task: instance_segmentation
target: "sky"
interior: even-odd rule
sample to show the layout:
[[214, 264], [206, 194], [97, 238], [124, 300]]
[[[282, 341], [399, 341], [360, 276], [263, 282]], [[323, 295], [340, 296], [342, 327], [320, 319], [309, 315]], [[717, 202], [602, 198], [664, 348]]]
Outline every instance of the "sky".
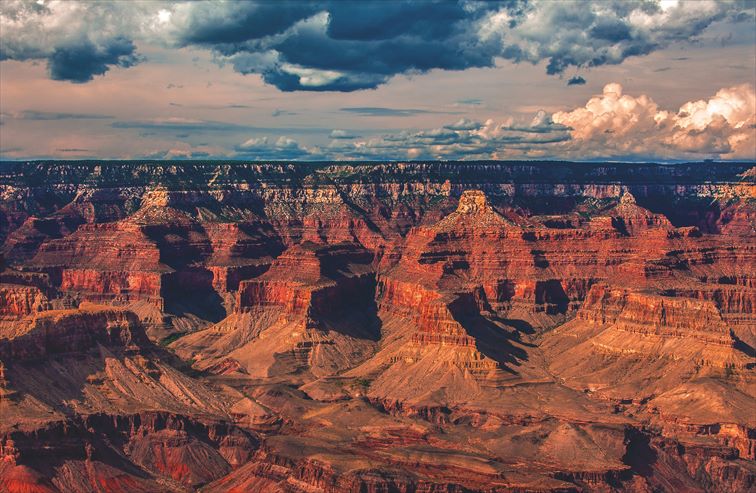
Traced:
[[590, 2], [564, 0], [452, 1], [346, 0], [324, 1], [152, 1], [0, 0], [0, 159], [227, 159], [250, 160], [404, 160], [545, 159], [633, 161], [756, 160], [756, 0], [607, 0]]

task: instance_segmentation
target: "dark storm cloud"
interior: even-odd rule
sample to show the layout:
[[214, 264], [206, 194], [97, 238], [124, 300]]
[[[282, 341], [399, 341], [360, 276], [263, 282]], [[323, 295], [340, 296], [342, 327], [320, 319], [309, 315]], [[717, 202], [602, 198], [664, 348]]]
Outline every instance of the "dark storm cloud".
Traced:
[[87, 39], [82, 39], [56, 47], [48, 58], [48, 68], [51, 80], [65, 80], [77, 83], [83, 83], [92, 80], [95, 75], [101, 75], [108, 71], [111, 66], [129, 67], [139, 62], [139, 58], [135, 55], [136, 47], [132, 41], [123, 37], [108, 39], [103, 45], [97, 46]]
[[472, 10], [457, 2], [337, 2], [325, 2], [307, 19], [300, 19], [275, 36], [258, 37], [258, 31], [249, 29], [246, 40], [232, 44], [223, 41], [212, 47], [221, 55], [227, 57], [237, 71], [244, 73], [259, 73], [265, 81], [284, 91], [302, 90], [321, 91], [349, 91], [374, 88], [400, 73], [423, 72], [433, 69], [461, 70], [472, 67], [493, 66], [496, 50], [484, 49], [472, 38], [473, 22], [500, 5], [493, 2]]
[[593, 25], [590, 31], [590, 36], [596, 39], [605, 40], [613, 42], [618, 42], [632, 39], [631, 31], [627, 24], [618, 20], [612, 20], [607, 22], [599, 21]]
[[229, 46], [228, 50], [236, 44], [255, 39], [259, 39], [282, 32], [297, 22], [313, 15], [321, 8], [319, 2], [307, 2], [283, 0], [275, 2], [236, 1], [224, 3], [212, 2], [197, 2], [193, 5], [178, 37], [179, 44], [184, 45]]
[[575, 76], [571, 78], [570, 78], [567, 83], [568, 86], [577, 85], [582, 85], [586, 84], [586, 80], [581, 76]]
[[[297, 21], [285, 28], [275, 21], [276, 35], [264, 34], [254, 24], [243, 37], [235, 36], [233, 43], [223, 34], [216, 40], [204, 36], [204, 42], [242, 73], [259, 73], [266, 82], [282, 90], [347, 91], [377, 87], [396, 75], [422, 73], [434, 69], [455, 70], [493, 66], [496, 58], [505, 58], [516, 62], [547, 63], [547, 74], [560, 74], [569, 67], [586, 67], [620, 63], [629, 57], [646, 55], [675, 41], [693, 39], [714, 22], [728, 18], [734, 21], [747, 14], [747, 3], [723, 3], [703, 8], [693, 2], [666, 10], [651, 2], [486, 2], [339, 2], [322, 2], [311, 16], [283, 16]], [[249, 16], [237, 14], [240, 5], [220, 6], [216, 9], [233, 9], [241, 20]], [[248, 4], [249, 9], [259, 11], [259, 5]], [[203, 23], [198, 20], [192, 27], [197, 28]]]
[[85, 33], [72, 39], [67, 39], [49, 47], [28, 46], [15, 40], [4, 40], [0, 49], [0, 60], [24, 60], [47, 59], [48, 73], [51, 79], [68, 81], [76, 83], [84, 83], [92, 80], [94, 76], [104, 74], [112, 67], [130, 67], [142, 60], [136, 53], [136, 48], [133, 40], [121, 35], [105, 39], [96, 44], [88, 38]]
[[49, 77], [53, 79], [81, 83], [91, 81], [95, 76], [102, 75], [114, 67], [130, 67], [143, 60], [136, 52], [135, 40], [142, 32], [143, 15], [150, 6], [145, 3], [109, 1], [87, 2], [73, 1], [49, 3], [33, 0], [3, 0], [0, 4], [0, 31], [2, 35], [0, 46], [0, 60], [46, 60]]
[[171, 47], [198, 47], [211, 50], [219, 64], [229, 64], [241, 74], [258, 74], [265, 82], [285, 91], [351, 91], [374, 88], [401, 74], [412, 75], [436, 69], [453, 70], [494, 66], [497, 59], [534, 63], [545, 62], [547, 73], [557, 75], [572, 67], [588, 67], [621, 63], [629, 57], [642, 56], [677, 42], [694, 42], [716, 21], [726, 21], [737, 32], [752, 29], [753, 4], [745, 0], [709, 3], [690, 1], [668, 6], [649, 1], [627, 1], [611, 0], [591, 2], [520, 0], [480, 2], [468, 1], [326, 1], [144, 2], [65, 2], [42, 7], [29, 0], [5, 0], [0, 8], [5, 38], [0, 51], [0, 59], [47, 59], [51, 78], [84, 83], [116, 66], [129, 67], [140, 60], [135, 51], [135, 40]]
[[226, 4], [196, 3], [188, 19], [179, 26], [178, 41], [183, 46], [197, 44], [213, 49], [219, 57], [230, 62], [237, 71], [244, 74], [259, 73], [266, 82], [284, 91], [301, 90], [326, 90], [351, 91], [376, 87], [398, 73], [423, 72], [436, 68], [456, 70], [479, 66], [493, 66], [495, 51], [481, 49], [471, 37], [474, 21], [504, 4], [493, 1], [473, 8], [461, 2], [412, 2], [408, 1], [374, 2], [335, 1], [331, 2], [286, 2], [274, 3], [234, 2]]

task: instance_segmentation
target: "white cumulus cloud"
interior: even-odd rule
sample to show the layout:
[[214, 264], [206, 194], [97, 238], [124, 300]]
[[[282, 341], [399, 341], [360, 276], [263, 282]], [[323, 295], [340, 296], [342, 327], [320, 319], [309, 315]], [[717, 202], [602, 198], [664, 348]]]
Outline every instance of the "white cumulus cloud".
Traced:
[[616, 82], [605, 86], [601, 95], [594, 96], [582, 107], [571, 110], [554, 113], [551, 119], [556, 123], [570, 127], [572, 139], [565, 150], [571, 153], [577, 150], [587, 156], [615, 156], [632, 155], [667, 158], [691, 156], [696, 154], [713, 155], [717, 157], [753, 159], [756, 155], [756, 94], [752, 85], [745, 84], [721, 89], [710, 99], [687, 102], [676, 111], [663, 109], [648, 95], [632, 96], [624, 93], [622, 86]]

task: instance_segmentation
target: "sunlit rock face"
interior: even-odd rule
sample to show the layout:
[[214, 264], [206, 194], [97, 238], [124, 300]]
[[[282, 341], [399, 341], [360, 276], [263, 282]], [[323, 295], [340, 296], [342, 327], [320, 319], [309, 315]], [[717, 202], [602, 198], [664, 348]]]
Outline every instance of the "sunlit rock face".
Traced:
[[751, 163], [708, 164], [460, 163], [324, 164], [200, 163], [48, 163], [8, 165], [0, 174], [0, 492], [168, 491], [253, 492], [748, 491], [756, 487], [755, 353], [756, 341], [756, 173]]

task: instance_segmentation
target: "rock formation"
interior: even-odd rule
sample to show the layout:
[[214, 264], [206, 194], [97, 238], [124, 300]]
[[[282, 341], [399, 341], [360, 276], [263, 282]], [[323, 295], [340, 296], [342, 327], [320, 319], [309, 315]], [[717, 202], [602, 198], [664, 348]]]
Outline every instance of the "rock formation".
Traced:
[[749, 491], [756, 488], [756, 240], [753, 163], [691, 163], [674, 165], [537, 162], [403, 163], [296, 163], [31, 162], [1, 164], [0, 171], [0, 491], [20, 492], [384, 492]]
[[331, 246], [304, 243], [287, 249], [275, 260], [269, 270], [257, 278], [240, 282], [235, 311], [215, 326], [183, 337], [171, 346], [178, 354], [194, 361], [197, 368], [223, 373], [240, 371], [249, 376], [264, 377], [305, 372], [317, 376], [331, 375], [345, 369], [371, 354], [379, 336], [374, 307], [375, 275], [372, 266], [372, 253], [354, 244], [338, 244]]

